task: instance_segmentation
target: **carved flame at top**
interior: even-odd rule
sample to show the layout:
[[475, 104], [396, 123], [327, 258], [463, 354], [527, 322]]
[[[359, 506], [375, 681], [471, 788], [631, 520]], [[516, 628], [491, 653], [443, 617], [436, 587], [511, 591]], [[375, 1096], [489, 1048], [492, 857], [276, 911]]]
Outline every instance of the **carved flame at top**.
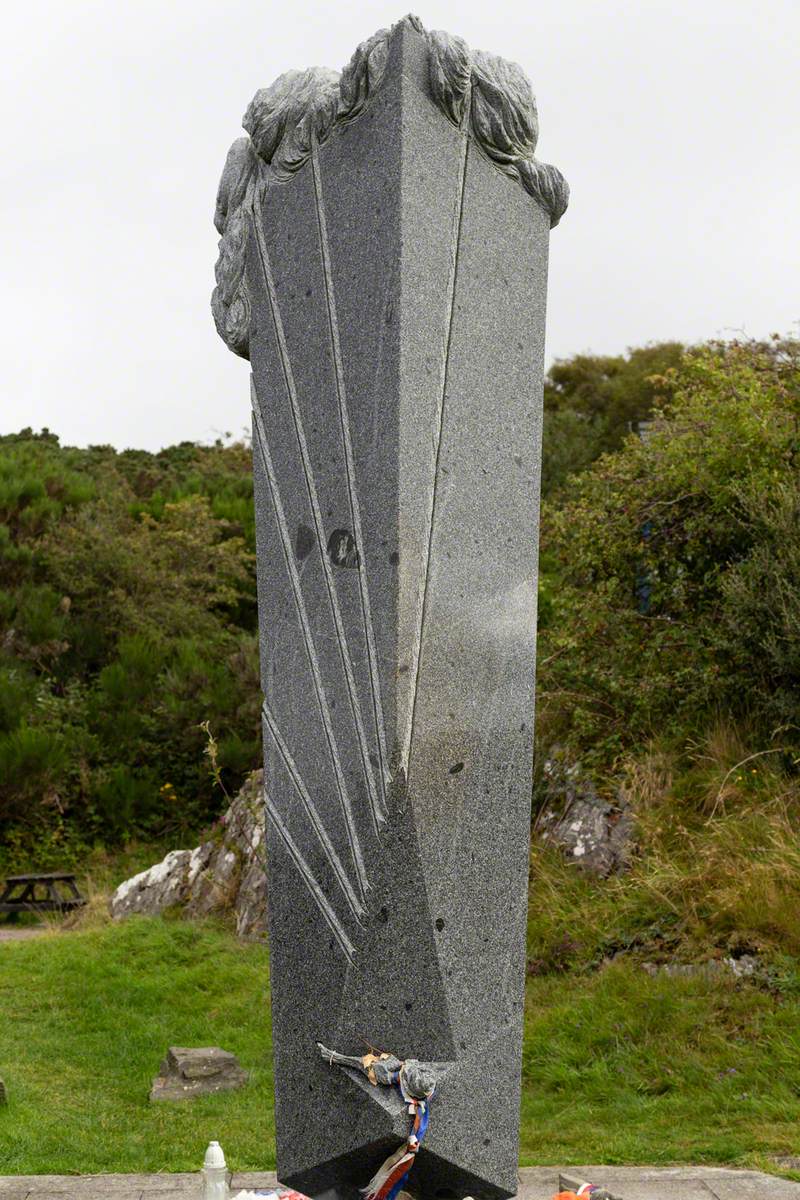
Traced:
[[[313, 140], [322, 145], [336, 128], [356, 118], [379, 87], [386, 69], [391, 30], [381, 30], [360, 45], [341, 74], [324, 68], [288, 72], [254, 96], [242, 123], [250, 138], [237, 139], [228, 155], [217, 195], [215, 226], [221, 235], [212, 310], [218, 332], [231, 350], [248, 359], [250, 308], [245, 279], [245, 253], [250, 217], [265, 185], [271, 180], [286, 180], [304, 164], [311, 153]], [[404, 18], [425, 40], [428, 52], [430, 96], [452, 122], [470, 131], [479, 147], [504, 172], [517, 179], [548, 214], [554, 227], [568, 206], [569, 187], [558, 169], [533, 158], [539, 132], [536, 103], [528, 78], [518, 65], [482, 51], [472, 52], [462, 39], [439, 31], [426, 31], [415, 16]]]

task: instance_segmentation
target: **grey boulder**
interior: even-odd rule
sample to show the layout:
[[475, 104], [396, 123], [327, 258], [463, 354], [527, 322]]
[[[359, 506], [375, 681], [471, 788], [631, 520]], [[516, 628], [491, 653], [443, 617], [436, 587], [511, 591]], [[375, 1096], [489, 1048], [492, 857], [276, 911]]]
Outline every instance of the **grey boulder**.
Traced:
[[570, 763], [557, 754], [545, 762], [544, 773], [545, 801], [536, 824], [536, 831], [541, 842], [558, 848], [576, 866], [584, 872], [605, 878], [626, 869], [632, 852], [633, 830], [633, 812], [622, 797], [614, 802], [599, 797], [592, 781], [582, 774], [579, 764]]
[[241, 1087], [247, 1082], [249, 1075], [240, 1065], [234, 1054], [216, 1047], [198, 1048], [170, 1047], [165, 1058], [161, 1063], [159, 1076], [154, 1079], [150, 1094], [150, 1101], [191, 1099], [196, 1096], [212, 1094]]
[[134, 914], [157, 915], [185, 900], [190, 885], [199, 868], [198, 859], [200, 851], [176, 850], [169, 852], [161, 862], [125, 882], [115, 891], [110, 903], [112, 916], [117, 920]]
[[237, 934], [244, 938], [264, 936], [266, 929], [266, 881], [264, 859], [264, 832], [263, 771], [255, 771], [248, 778], [215, 829], [214, 837], [195, 849], [172, 851], [159, 863], [122, 884], [111, 898], [110, 907], [113, 918], [122, 919], [135, 913], [154, 916], [176, 906], [184, 907], [187, 916], [199, 917], [230, 912], [235, 920]]

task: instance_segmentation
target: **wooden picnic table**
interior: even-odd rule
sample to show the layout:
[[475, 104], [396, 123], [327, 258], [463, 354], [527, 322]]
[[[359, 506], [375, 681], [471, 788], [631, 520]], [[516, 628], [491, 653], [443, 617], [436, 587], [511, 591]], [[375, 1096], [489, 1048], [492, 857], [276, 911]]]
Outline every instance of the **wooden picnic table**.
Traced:
[[34, 873], [7, 877], [0, 898], [0, 913], [13, 915], [25, 912], [66, 912], [83, 906], [87, 903], [78, 890], [75, 873], [64, 872], [49, 873]]

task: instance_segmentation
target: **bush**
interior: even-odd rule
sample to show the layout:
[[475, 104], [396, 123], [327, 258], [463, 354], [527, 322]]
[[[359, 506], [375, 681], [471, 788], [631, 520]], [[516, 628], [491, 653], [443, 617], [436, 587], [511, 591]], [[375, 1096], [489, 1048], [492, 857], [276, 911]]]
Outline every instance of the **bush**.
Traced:
[[0, 439], [0, 812], [3, 842], [15, 855], [44, 858], [64, 851], [65, 839], [102, 839], [114, 844], [134, 835], [161, 836], [196, 827], [215, 815], [218, 804], [203, 756], [201, 722], [208, 720], [218, 740], [225, 785], [233, 791], [260, 757], [253, 510], [250, 456], [247, 446], [201, 447], [186, 443], [154, 455], [99, 446], [83, 450], [60, 446], [54, 434], [26, 432]]
[[619, 448], [628, 434], [645, 423], [664, 399], [663, 376], [680, 362], [684, 347], [677, 342], [664, 342], [629, 350], [626, 356], [601, 356], [582, 354], [556, 361], [548, 371], [544, 388], [545, 413], [542, 482], [543, 494], [550, 495], [566, 484], [568, 477], [583, 470], [601, 454]]
[[798, 549], [800, 419], [800, 343], [777, 339], [770, 343], [715, 344], [689, 352], [658, 384], [670, 399], [654, 417], [646, 437], [628, 436], [619, 452], [605, 455], [572, 482], [569, 494], [544, 506], [543, 543], [551, 570], [545, 584], [548, 600], [543, 619], [539, 696], [543, 723], [549, 736], [566, 739], [589, 760], [610, 764], [619, 752], [655, 736], [706, 727], [714, 710], [745, 717], [767, 738], [798, 745], [797, 713], [800, 696], [800, 553]]

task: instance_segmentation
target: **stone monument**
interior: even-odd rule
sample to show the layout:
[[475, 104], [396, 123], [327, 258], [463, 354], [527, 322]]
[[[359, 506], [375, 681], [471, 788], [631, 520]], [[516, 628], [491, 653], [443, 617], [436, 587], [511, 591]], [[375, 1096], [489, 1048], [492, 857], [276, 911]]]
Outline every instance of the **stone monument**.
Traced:
[[[559, 171], [534, 159], [538, 116], [523, 70], [408, 17], [364, 42], [341, 74], [322, 69], [289, 72], [254, 97], [224, 168], [215, 215], [221, 238], [212, 313], [224, 342], [251, 364], [264, 731], [278, 1175], [283, 1182], [312, 1195], [351, 1196], [409, 1136], [408, 1103], [395, 1087], [374, 1086], [373, 1054], [389, 1053], [436, 1073], [429, 1128], [406, 1187], [424, 1197], [505, 1197], [516, 1193], [534, 696], [538, 504], [548, 232], [566, 208], [567, 187]], [[363, 1071], [347, 1065], [347, 1056], [366, 1057]]]

